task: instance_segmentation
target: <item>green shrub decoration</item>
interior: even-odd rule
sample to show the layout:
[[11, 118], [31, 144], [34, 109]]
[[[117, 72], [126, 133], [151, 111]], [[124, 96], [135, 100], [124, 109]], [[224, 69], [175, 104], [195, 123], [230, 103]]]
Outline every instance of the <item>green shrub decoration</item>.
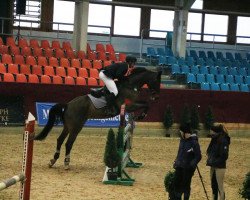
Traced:
[[116, 140], [115, 135], [113, 129], [109, 129], [109, 130], [107, 138], [105, 150], [104, 155], [104, 161], [105, 165], [112, 169], [117, 167], [121, 161], [121, 159], [118, 153], [117, 148]]
[[214, 116], [212, 109], [211, 105], [210, 107], [209, 105], [207, 112], [205, 114], [205, 120], [204, 125], [205, 129], [210, 130], [213, 125], [215, 121]]
[[165, 188], [166, 192], [171, 193], [173, 192], [173, 183], [175, 172], [176, 171], [169, 171], [166, 175], [164, 181]]
[[198, 110], [198, 106], [197, 105], [193, 105], [191, 109], [190, 118], [191, 124], [191, 128], [194, 129], [199, 129], [200, 118]]
[[250, 198], [250, 173], [249, 171], [246, 175], [245, 180], [244, 180], [242, 188], [239, 190], [239, 194], [240, 194], [242, 198], [247, 199], [249, 200]]
[[173, 113], [172, 109], [170, 105], [169, 104], [166, 108], [165, 112], [164, 113], [163, 124], [166, 129], [169, 129], [173, 124]]

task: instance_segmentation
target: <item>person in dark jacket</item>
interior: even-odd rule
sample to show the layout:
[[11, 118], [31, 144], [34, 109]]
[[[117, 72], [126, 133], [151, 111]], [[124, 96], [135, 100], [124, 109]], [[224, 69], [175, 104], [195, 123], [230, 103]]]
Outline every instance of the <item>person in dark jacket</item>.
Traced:
[[230, 141], [230, 136], [229, 138], [228, 132], [224, 125], [220, 124], [221, 125], [213, 126], [211, 128], [211, 140], [209, 145], [207, 149], [207, 166], [210, 166], [210, 174], [211, 184], [213, 195], [213, 200], [218, 200], [218, 195], [220, 198], [220, 200], [225, 200], [225, 196], [224, 185], [223, 185], [226, 167], [226, 162], [228, 158]]
[[101, 70], [99, 74], [99, 78], [103, 81], [110, 93], [105, 95], [107, 96], [106, 97], [107, 105], [111, 113], [110, 114], [114, 113], [113, 112], [113, 107], [115, 104], [115, 99], [118, 94], [118, 90], [117, 88], [114, 80], [122, 80], [126, 78], [126, 76], [130, 75], [134, 67], [137, 60], [136, 57], [131, 56], [127, 56], [126, 58], [126, 62], [119, 63], [115, 63], [105, 67], [103, 70]]
[[191, 181], [198, 163], [201, 159], [201, 155], [200, 146], [198, 142], [198, 139], [196, 134], [191, 134], [191, 130], [190, 125], [189, 123], [184, 126], [180, 127], [180, 135], [181, 135], [178, 152], [177, 156], [174, 163], [175, 173], [175, 177], [173, 183], [175, 196], [174, 200], [181, 200], [182, 194], [184, 194], [184, 200], [189, 200], [190, 196], [191, 186]]

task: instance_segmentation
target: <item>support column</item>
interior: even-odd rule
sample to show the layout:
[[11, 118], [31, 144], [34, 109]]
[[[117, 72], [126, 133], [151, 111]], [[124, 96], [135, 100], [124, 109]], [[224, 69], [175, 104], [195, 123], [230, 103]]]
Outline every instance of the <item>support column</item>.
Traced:
[[82, 50], [84, 50], [86, 53], [87, 41], [87, 37], [88, 19], [89, 1], [76, 1], [75, 4], [74, 26], [73, 36], [73, 40], [72, 44], [73, 48], [77, 50], [77, 51]]
[[186, 51], [186, 42], [187, 30], [188, 16], [188, 12], [190, 8], [194, 2], [194, 0], [190, 0], [186, 1], [182, 0], [175, 0], [175, 5], [176, 7], [174, 19], [174, 29], [173, 34], [172, 49], [173, 51], [175, 56], [184, 57], [185, 57]]

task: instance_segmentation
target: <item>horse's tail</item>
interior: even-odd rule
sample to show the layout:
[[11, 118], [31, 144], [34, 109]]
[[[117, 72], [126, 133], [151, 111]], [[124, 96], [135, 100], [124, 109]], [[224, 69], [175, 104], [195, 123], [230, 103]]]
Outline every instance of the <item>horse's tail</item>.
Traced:
[[44, 128], [43, 129], [39, 134], [34, 137], [34, 140], [44, 140], [47, 136], [53, 127], [55, 122], [56, 122], [57, 117], [60, 117], [60, 119], [63, 119], [63, 115], [67, 106], [66, 104], [57, 104], [53, 106], [52, 106], [49, 112], [49, 116], [48, 121]]

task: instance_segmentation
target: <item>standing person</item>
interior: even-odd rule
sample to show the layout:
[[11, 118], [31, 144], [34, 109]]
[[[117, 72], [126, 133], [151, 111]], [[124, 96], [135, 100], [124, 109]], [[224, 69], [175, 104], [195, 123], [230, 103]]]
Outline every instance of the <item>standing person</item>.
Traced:
[[175, 177], [173, 183], [175, 196], [174, 200], [181, 200], [182, 195], [184, 192], [184, 200], [189, 200], [190, 196], [191, 186], [191, 181], [197, 165], [201, 159], [201, 155], [200, 146], [198, 142], [198, 139], [196, 134], [191, 134], [191, 130], [190, 125], [189, 123], [184, 126], [180, 126], [180, 137], [181, 135], [178, 152], [176, 159], [174, 163], [175, 173]]
[[230, 139], [228, 132], [224, 125], [220, 124], [220, 125], [210, 127], [212, 131], [211, 135], [211, 139], [212, 138], [209, 145], [207, 149], [207, 166], [210, 166], [210, 174], [211, 184], [213, 195], [213, 200], [218, 200], [218, 196], [219, 194], [220, 200], [225, 200], [224, 182], [224, 178], [226, 167], [226, 162], [228, 158]]
[[100, 71], [99, 76], [99, 78], [103, 81], [110, 93], [106, 95], [106, 97], [107, 105], [110, 111], [111, 116], [113, 112], [113, 107], [115, 104], [115, 99], [118, 94], [118, 90], [114, 81], [116, 79], [121, 80], [126, 78], [126, 76], [130, 75], [134, 67], [137, 60], [136, 57], [131, 56], [127, 56], [126, 58], [126, 62], [119, 63], [115, 63], [105, 67], [104, 69]]

